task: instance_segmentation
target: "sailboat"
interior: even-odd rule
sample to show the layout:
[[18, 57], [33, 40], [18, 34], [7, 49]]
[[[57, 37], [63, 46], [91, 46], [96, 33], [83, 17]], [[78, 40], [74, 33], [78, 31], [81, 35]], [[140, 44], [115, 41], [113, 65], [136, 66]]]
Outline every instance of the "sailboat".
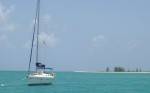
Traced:
[[[40, 0], [37, 0], [37, 6], [35, 20], [33, 35], [32, 39], [32, 43], [30, 57], [28, 72], [27, 77], [28, 81], [28, 85], [32, 85], [47, 84], [52, 84], [53, 79], [54, 81], [55, 75], [52, 71], [52, 73], [44, 72], [46, 69], [53, 70], [53, 68], [46, 68], [46, 65], [45, 65], [40, 62], [39, 61], [39, 23], [40, 7]], [[33, 42], [34, 44], [35, 33], [36, 35], [36, 40], [37, 38], [36, 43], [36, 62], [35, 66], [36, 70], [34, 73], [29, 73], [31, 72], [30, 69], [31, 64], [32, 60]]]

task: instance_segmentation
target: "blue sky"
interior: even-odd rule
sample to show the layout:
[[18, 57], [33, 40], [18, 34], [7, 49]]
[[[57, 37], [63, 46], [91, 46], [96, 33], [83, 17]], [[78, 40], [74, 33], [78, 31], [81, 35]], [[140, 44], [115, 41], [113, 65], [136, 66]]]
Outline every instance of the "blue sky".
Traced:
[[[104, 71], [107, 66], [112, 70], [116, 66], [121, 66], [127, 69], [135, 70], [136, 68], [140, 68], [146, 71], [150, 71], [150, 11], [149, 13], [150, 5], [149, 7], [150, 0], [41, 0], [40, 28], [41, 50], [39, 51], [45, 51], [40, 53], [40, 61], [48, 65], [53, 67], [56, 71], [72, 71], [81, 70]], [[36, 4], [36, 0], [0, 0], [0, 66], [0, 70], [27, 70], [29, 61], [30, 49], [31, 42], [33, 29], [33, 22], [35, 15]], [[42, 43], [43, 39], [46, 43], [46, 47], [43, 48]], [[33, 57], [33, 62], [32, 64], [33, 66], [35, 61]], [[32, 71], [34, 68], [32, 65]]]

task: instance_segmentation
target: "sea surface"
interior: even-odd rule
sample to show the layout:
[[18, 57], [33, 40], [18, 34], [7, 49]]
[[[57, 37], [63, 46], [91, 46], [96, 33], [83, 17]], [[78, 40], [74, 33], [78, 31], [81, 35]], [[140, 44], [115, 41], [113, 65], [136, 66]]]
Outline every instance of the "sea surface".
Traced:
[[150, 93], [150, 73], [97, 73], [77, 72], [54, 72], [56, 73], [56, 77], [53, 83], [54, 84], [48, 85], [28, 86], [27, 83], [27, 79], [25, 79], [26, 75], [27, 72], [21, 71], [0, 71], [0, 84], [9, 84], [2, 87], [1, 85], [0, 88], [0, 93]]

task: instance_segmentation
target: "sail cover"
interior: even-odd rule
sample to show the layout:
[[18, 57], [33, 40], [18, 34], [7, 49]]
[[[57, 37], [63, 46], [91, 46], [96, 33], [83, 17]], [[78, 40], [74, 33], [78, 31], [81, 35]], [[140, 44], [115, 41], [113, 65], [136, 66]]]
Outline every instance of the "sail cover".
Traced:
[[36, 63], [36, 65], [38, 68], [42, 68], [45, 69], [45, 65], [41, 63]]
[[44, 64], [40, 63], [36, 63], [36, 67], [39, 69], [46, 69], [53, 70], [53, 68], [46, 68]]

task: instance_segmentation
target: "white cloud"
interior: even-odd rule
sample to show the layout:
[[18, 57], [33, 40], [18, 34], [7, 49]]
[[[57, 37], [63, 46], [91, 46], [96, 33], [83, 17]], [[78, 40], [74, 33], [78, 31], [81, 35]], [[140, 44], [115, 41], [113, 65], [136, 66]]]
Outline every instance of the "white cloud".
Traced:
[[104, 35], [99, 35], [97, 36], [92, 38], [92, 42], [94, 47], [101, 46], [103, 44], [106, 39]]
[[13, 31], [14, 30], [16, 25], [12, 22], [11, 22], [8, 20], [10, 13], [14, 10], [15, 6], [13, 5], [8, 8], [7, 8], [0, 3], [0, 31]]
[[[44, 28], [46, 28], [52, 25], [50, 23], [52, 19], [52, 17], [48, 14], [45, 15], [39, 18], [40, 23], [40, 27], [41, 29], [44, 25]], [[38, 21], [37, 22], [37, 18], [35, 21], [35, 17], [33, 20], [32, 18], [31, 25], [30, 24], [31, 28], [33, 28], [36, 21], [36, 25]]]
[[[40, 22], [44, 22], [45, 24], [49, 24], [50, 21], [51, 23], [52, 17], [48, 14], [45, 15], [41, 17], [39, 17]], [[33, 19], [31, 25], [32, 23], [32, 27], [35, 23], [35, 19]], [[36, 25], [37, 23], [37, 18], [36, 20]]]
[[43, 43], [43, 40], [46, 44], [47, 45], [51, 47], [55, 47], [59, 40], [55, 35], [54, 33], [53, 33], [49, 35], [43, 32], [39, 35], [40, 42]]
[[8, 39], [6, 35], [1, 35], [0, 38], [0, 47], [5, 48], [9, 48], [14, 47], [8, 40]]
[[[45, 42], [45, 45], [51, 47], [55, 47], [56, 45], [59, 41], [59, 40], [55, 35], [54, 33], [53, 33], [49, 35], [43, 32], [39, 35], [39, 43], [40, 45], [44, 45]], [[24, 48], [29, 48], [27, 49], [31, 48], [31, 41], [27, 41], [25, 45], [24, 44]], [[34, 45], [36, 45], [35, 42], [36, 44], [36, 39], [35, 37]]]
[[[40, 21], [41, 25], [40, 25], [42, 29], [43, 26], [44, 29], [48, 29], [52, 31], [56, 30], [55, 31], [67, 32], [68, 31], [67, 26], [68, 25], [64, 24], [59, 25], [61, 24], [57, 25], [59, 24], [54, 24], [54, 20], [53, 22], [52, 17], [50, 14], [45, 14], [47, 15], [42, 15], [44, 16], [40, 17]], [[32, 20], [32, 27], [35, 22], [35, 19], [33, 22]]]

